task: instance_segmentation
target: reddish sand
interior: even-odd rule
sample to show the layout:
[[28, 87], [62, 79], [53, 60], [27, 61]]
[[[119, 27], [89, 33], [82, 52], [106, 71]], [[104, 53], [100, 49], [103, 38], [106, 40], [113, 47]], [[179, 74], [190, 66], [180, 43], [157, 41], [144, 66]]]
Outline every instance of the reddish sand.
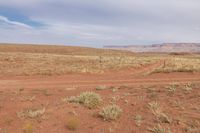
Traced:
[[[148, 133], [150, 128], [152, 128], [159, 123], [148, 107], [148, 103], [152, 101], [158, 101], [163, 111], [172, 119], [172, 123], [160, 123], [162, 127], [166, 129], [170, 128], [173, 133], [180, 133], [189, 132], [190, 128], [196, 133], [200, 133], [200, 90], [199, 86], [200, 80], [200, 73], [180, 73], [160, 74], [146, 75], [154, 67], [162, 65], [162, 61], [161, 62], [145, 67], [139, 70], [135, 69], [123, 70], [116, 72], [109, 72], [101, 75], [85, 74], [73, 74], [61, 76], [14, 76], [0, 77], [0, 133], [5, 133], [2, 131], [7, 131], [7, 133], [22, 133], [23, 124], [29, 122], [33, 124], [34, 133], [65, 133], [69, 132], [84, 133]], [[67, 96], [75, 96], [85, 91], [93, 91], [100, 94], [103, 99], [103, 103], [98, 109], [89, 109], [81, 105], [69, 103], [64, 103], [61, 99]], [[110, 104], [112, 97], [120, 97], [120, 99], [115, 103], [122, 108], [123, 112], [119, 119], [110, 122], [105, 121], [96, 114], [105, 106]], [[38, 108], [40, 107], [45, 107], [46, 111], [43, 117], [29, 119], [31, 118], [18, 118], [16, 113], [28, 108]], [[79, 127], [74, 131], [70, 131], [66, 126], [68, 119], [74, 115], [79, 119]], [[99, 91], [94, 88], [99, 85], [114, 86], [121, 87], [118, 91], [114, 92], [110, 89], [102, 90]], [[173, 83], [177, 83], [180, 85], [174, 94], [170, 95], [168, 92], [167, 86]], [[183, 88], [185, 83], [191, 83], [195, 84], [192, 91], [189, 94], [184, 92]], [[143, 118], [141, 126], [137, 126], [134, 118], [137, 114], [141, 115]], [[35, 99], [31, 101], [22, 99], [29, 96], [35, 96]], [[180, 102], [180, 106], [176, 105]]]

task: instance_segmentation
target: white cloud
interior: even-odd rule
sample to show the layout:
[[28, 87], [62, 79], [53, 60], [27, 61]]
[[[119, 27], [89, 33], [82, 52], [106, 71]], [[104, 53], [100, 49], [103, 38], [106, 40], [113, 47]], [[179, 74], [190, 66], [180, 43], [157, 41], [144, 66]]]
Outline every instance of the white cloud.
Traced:
[[2, 21], [8, 24], [14, 25], [26, 28], [32, 28], [32, 27], [26, 24], [20, 22], [14, 21], [12, 21], [7, 18], [3, 16], [0, 16], [0, 21]]
[[[198, 36], [200, 33], [199, 27], [200, 19], [200, 0], [153, 0], [149, 1], [145, 0], [92, 0], [55, 0], [57, 1], [49, 0], [7, 0], [5, 1], [0, 1], [0, 7], [12, 9], [32, 20], [38, 22], [42, 23], [46, 26], [36, 27], [30, 29], [29, 25], [19, 22], [12, 21], [2, 16], [0, 20], [10, 24], [9, 26], [4, 27], [0, 25], [0, 41], [12, 42], [43, 43], [71, 44], [80, 45], [86, 44], [89, 46], [97, 46], [109, 44], [144, 44], [168, 42], [200, 42], [200, 38]], [[15, 33], [15, 36], [9, 33]], [[8, 36], [6, 38], [2, 36]]]

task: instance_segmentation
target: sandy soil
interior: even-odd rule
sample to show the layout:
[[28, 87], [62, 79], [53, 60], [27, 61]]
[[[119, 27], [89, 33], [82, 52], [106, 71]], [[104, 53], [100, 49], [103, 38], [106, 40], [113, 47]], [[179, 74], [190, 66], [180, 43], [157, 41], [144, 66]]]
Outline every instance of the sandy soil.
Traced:
[[[60, 76], [6, 76], [0, 77], [0, 133], [22, 133], [25, 123], [32, 123], [34, 133], [65, 133], [69, 132], [84, 133], [149, 133], [151, 129], [159, 124], [166, 130], [167, 133], [169, 129], [172, 133], [183, 133], [185, 132], [200, 133], [200, 73], [179, 73], [157, 74], [147, 75], [154, 67], [162, 66], [163, 60], [154, 64], [138, 69], [121, 70], [116, 72], [109, 72], [100, 75], [94, 74], [72, 74]], [[86, 91], [93, 91], [101, 95], [103, 102], [97, 109], [89, 109], [79, 104], [67, 103], [63, 102], [62, 98], [69, 96], [75, 96]], [[109, 105], [113, 97], [118, 99], [114, 102], [121, 107], [123, 111], [119, 119], [112, 121], [105, 121], [97, 115], [104, 106]], [[170, 123], [159, 122], [148, 107], [148, 103], [153, 101], [157, 101], [159, 104], [163, 112], [171, 119]], [[42, 117], [32, 118], [19, 118], [17, 113], [25, 109], [40, 108], [45, 107], [45, 112]], [[79, 121], [78, 127], [74, 132], [66, 128], [67, 120], [72, 117], [76, 117]], [[178, 84], [176, 91], [172, 94], [168, 92], [168, 86], [174, 83]], [[188, 91], [184, 90], [184, 88], [186, 83], [192, 83], [192, 90]], [[138, 125], [135, 118], [138, 115], [142, 116], [141, 125]], [[103, 90], [96, 90], [95, 87], [102, 85], [107, 86], [107, 89]], [[114, 91], [110, 88], [111, 86], [118, 87], [118, 89]]]

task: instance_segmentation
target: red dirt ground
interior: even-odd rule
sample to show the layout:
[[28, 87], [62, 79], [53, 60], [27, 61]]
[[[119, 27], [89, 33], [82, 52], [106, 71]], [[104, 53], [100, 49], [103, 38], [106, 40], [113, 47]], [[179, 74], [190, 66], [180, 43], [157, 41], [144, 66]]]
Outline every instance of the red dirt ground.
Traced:
[[[33, 124], [34, 133], [66, 133], [70, 132], [83, 133], [150, 133], [149, 128], [152, 128], [160, 123], [163, 128], [165, 128], [167, 133], [168, 127], [174, 133], [187, 133], [185, 132], [200, 133], [200, 73], [179, 73], [157, 74], [147, 75], [153, 68], [163, 65], [162, 61], [159, 62], [145, 67], [139, 70], [137, 69], [121, 70], [117, 72], [109, 72], [100, 75], [94, 74], [74, 74], [59, 76], [6, 76], [0, 77], [0, 133], [22, 133], [23, 124], [28, 122]], [[78, 104], [64, 103], [61, 99], [67, 96], [76, 96], [85, 91], [93, 91], [101, 95], [103, 99], [102, 105], [96, 109], [90, 109]], [[116, 103], [118, 105], [122, 108], [123, 112], [118, 120], [109, 122], [105, 121], [96, 114], [105, 106], [110, 104], [112, 97], [119, 97]], [[157, 101], [164, 112], [172, 119], [172, 123], [161, 123], [157, 121], [148, 107], [148, 102]], [[46, 111], [43, 117], [35, 118], [19, 118], [16, 113], [28, 108], [39, 108], [41, 107], [45, 107]], [[66, 126], [68, 118], [75, 116], [79, 119], [79, 127], [74, 131], [69, 130]], [[179, 86], [174, 94], [169, 94], [167, 87], [173, 83], [177, 83]], [[110, 89], [101, 90], [97, 90], [94, 88], [101, 85], [104, 85], [108, 87], [119, 87], [118, 91], [114, 92]], [[189, 94], [183, 90], [184, 84], [191, 83], [193, 84], [193, 89]], [[134, 118], [138, 113], [143, 118], [141, 126], [137, 126]], [[35, 96], [35, 100], [24, 100], [25, 97]]]

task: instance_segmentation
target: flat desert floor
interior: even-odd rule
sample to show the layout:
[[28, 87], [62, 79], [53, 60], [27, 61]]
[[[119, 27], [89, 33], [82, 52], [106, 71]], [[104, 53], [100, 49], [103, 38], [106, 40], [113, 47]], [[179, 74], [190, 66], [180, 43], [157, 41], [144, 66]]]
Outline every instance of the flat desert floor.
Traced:
[[[154, 54], [135, 54], [123, 51], [114, 51], [85, 48], [75, 48], [51, 46], [52, 48], [45, 46], [27, 46], [21, 45], [17, 46], [9, 45], [2, 45], [0, 48], [0, 126], [0, 133], [69, 133], [73, 132], [78, 133], [200, 133], [200, 56], [195, 54], [194, 55]], [[92, 101], [92, 106], [88, 106], [91, 101], [84, 103], [76, 100], [84, 93], [89, 93], [96, 94], [100, 100], [96, 102]], [[116, 110], [111, 110], [107, 115], [102, 115], [107, 106], [118, 107]], [[67, 51], [71, 48], [71, 52]], [[110, 116], [117, 116], [113, 118]]]

